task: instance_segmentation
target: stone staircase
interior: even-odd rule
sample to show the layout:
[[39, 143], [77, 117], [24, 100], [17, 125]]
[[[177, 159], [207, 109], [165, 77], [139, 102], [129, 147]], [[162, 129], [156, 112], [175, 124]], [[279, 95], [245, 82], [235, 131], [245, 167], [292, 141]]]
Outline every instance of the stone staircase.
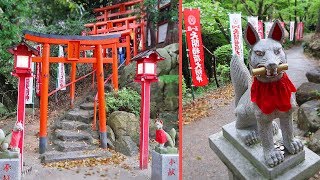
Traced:
[[43, 163], [65, 160], [72, 160], [88, 158], [97, 157], [108, 157], [112, 155], [106, 150], [99, 148], [99, 135], [98, 131], [93, 131], [91, 127], [92, 122], [94, 115], [94, 110], [93, 112], [94, 104], [91, 102], [84, 102], [78, 107], [71, 110], [64, 115], [60, 120], [56, 121], [53, 130], [53, 134], [51, 138], [52, 146], [52, 150], [47, 152], [43, 154], [41, 158]]

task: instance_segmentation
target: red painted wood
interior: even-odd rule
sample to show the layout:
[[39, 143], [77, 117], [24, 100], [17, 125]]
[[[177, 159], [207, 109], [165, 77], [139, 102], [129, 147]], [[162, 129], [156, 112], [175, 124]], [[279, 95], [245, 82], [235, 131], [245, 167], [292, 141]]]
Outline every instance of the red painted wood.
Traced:
[[[25, 82], [26, 76], [22, 75], [23, 76], [19, 76], [18, 89], [18, 97], [17, 114], [17, 121], [22, 123], [23, 124], [23, 128], [25, 129], [25, 98], [26, 84]], [[22, 131], [22, 135], [20, 139], [18, 147], [20, 148], [21, 160], [21, 172], [23, 169], [23, 156], [24, 138], [24, 130]]]
[[150, 109], [150, 87], [151, 81], [147, 80], [141, 82], [141, 101], [140, 120], [140, 169], [147, 169], [148, 167], [149, 147], [149, 129]]

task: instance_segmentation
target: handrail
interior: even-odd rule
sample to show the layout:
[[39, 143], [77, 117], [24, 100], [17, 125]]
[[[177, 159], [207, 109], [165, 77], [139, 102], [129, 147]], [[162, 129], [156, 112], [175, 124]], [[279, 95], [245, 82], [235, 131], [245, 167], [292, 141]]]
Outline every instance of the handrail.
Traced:
[[69, 83], [61, 87], [54, 90], [47, 95], [50, 96], [60, 90], [72, 84], [77, 82], [77, 81], [81, 80], [94, 73], [95, 71], [96, 73], [96, 69], [91, 72], [77, 79], [76, 80]]
[[[95, 130], [96, 130], [96, 123], [97, 109], [98, 97], [98, 93], [96, 93], [94, 100], [94, 115], [92, 125], [92, 129]], [[109, 77], [108, 76], [104, 82], [105, 85], [111, 78], [113, 74], [112, 73]], [[118, 69], [124, 65], [125, 64], [125, 60], [124, 59], [123, 63], [118, 66]]]

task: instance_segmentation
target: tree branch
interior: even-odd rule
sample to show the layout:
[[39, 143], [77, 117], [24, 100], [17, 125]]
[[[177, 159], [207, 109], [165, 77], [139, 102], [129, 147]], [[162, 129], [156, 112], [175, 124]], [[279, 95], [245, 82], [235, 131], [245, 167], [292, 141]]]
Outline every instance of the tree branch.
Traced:
[[250, 9], [244, 0], [241, 0], [241, 1], [248, 13], [252, 16], [254, 16], [254, 14]]
[[[283, 18], [281, 14], [282, 13], [279, 13], [279, 17], [282, 22], [284, 22]], [[291, 31], [286, 27], [288, 26], [284, 26], [288, 33]]]
[[224, 29], [224, 28], [220, 20], [216, 17], [214, 18], [218, 25], [218, 27], [221, 32], [229, 43], [230, 40], [229, 37]]

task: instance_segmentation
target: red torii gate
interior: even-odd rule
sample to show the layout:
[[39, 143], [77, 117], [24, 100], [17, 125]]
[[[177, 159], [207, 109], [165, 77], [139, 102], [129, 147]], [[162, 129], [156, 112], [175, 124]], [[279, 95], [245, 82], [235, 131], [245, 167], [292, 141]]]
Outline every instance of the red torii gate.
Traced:
[[[32, 57], [32, 61], [35, 62], [42, 63], [41, 80], [40, 116], [39, 153], [45, 153], [47, 145], [47, 116], [48, 103], [49, 69], [49, 63], [72, 63], [72, 72], [71, 74], [76, 72], [75, 68], [77, 63], [91, 63], [96, 64], [96, 74], [98, 90], [99, 110], [100, 143], [102, 148], [107, 148], [106, 119], [104, 85], [104, 80], [103, 63], [111, 63], [113, 76], [112, 82], [115, 90], [118, 90], [118, 73], [117, 62], [118, 64], [117, 55], [117, 45], [119, 40], [120, 34], [116, 34], [101, 36], [65, 36], [39, 33], [28, 31], [23, 31], [25, 39], [31, 41], [43, 44], [43, 50], [42, 57]], [[68, 57], [50, 57], [50, 44], [60, 44], [67, 45], [68, 53]], [[87, 49], [95, 49], [95, 57], [87, 58], [89, 57], [80, 57], [80, 51], [87, 48]], [[112, 58], [103, 57], [103, 48], [112, 48]], [[73, 85], [76, 82], [72, 81]]]
[[[94, 12], [100, 14], [96, 17], [97, 21], [96, 23], [89, 23], [84, 26], [92, 30], [88, 33], [91, 35], [106, 34], [112, 32], [117, 32], [121, 33], [122, 31], [129, 30], [133, 31], [130, 34], [133, 41], [133, 53], [134, 57], [138, 53], [137, 34], [141, 35], [140, 36], [140, 40], [142, 45], [142, 51], [144, 51], [146, 47], [144, 42], [146, 37], [145, 32], [145, 27], [146, 25], [144, 19], [144, 13], [140, 14], [140, 17], [134, 16], [129, 17], [129, 15], [135, 12], [139, 12], [139, 9], [133, 9], [134, 5], [138, 5], [142, 6], [143, 0], [136, 0], [109, 6], [94, 9]], [[120, 16], [124, 18], [113, 19]], [[140, 30], [138, 33], [138, 29]]]

